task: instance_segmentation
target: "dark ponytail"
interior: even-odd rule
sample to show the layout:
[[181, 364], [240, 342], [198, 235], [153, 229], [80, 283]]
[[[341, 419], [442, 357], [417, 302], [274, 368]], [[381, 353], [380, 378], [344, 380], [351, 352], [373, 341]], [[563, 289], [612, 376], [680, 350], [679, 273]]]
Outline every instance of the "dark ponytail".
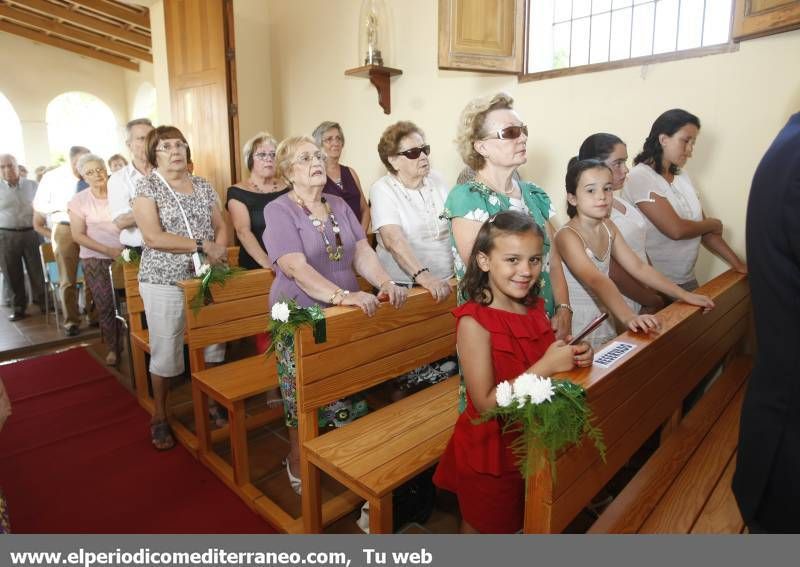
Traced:
[[[659, 140], [661, 134], [672, 136], [685, 125], [691, 124], [700, 129], [700, 121], [698, 117], [682, 109], [671, 109], [661, 114], [652, 125], [651, 130], [644, 143], [642, 151], [634, 159], [634, 164], [644, 163], [652, 168], [659, 174], [663, 174], [663, 149]], [[674, 164], [670, 164], [670, 174], [676, 175], [680, 173], [680, 169]]]
[[595, 133], [585, 139], [581, 145], [577, 156], [579, 160], [592, 159], [596, 159], [604, 162], [613, 152], [616, 145], [625, 143], [620, 138], [615, 135], [608, 133]]

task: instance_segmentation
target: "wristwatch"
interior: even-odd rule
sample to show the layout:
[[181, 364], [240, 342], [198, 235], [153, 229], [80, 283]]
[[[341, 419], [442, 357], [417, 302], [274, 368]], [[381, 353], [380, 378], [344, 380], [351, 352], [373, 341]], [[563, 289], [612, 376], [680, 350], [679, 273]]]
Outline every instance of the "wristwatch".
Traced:
[[203, 253], [203, 240], [201, 239], [197, 239], [195, 240], [196, 248], [196, 252], [199, 253]]

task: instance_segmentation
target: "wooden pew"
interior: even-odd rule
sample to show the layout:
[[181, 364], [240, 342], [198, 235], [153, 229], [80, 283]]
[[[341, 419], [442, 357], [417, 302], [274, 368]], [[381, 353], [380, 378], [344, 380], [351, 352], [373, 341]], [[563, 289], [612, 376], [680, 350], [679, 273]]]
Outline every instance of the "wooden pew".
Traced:
[[320, 533], [325, 515], [320, 490], [320, 471], [329, 475], [370, 504], [370, 533], [392, 533], [392, 490], [438, 462], [450, 437], [457, 418], [457, 394], [459, 378], [455, 376], [371, 413], [346, 427], [320, 435], [317, 417], [318, 409], [329, 403], [372, 387], [427, 363], [455, 353], [455, 321], [450, 312], [455, 306], [455, 292], [447, 301], [436, 305], [426, 290], [410, 290], [407, 303], [400, 311], [383, 303], [374, 317], [368, 318], [358, 309], [334, 307], [325, 310], [327, 341], [316, 345], [311, 328], [301, 328], [296, 335], [297, 383], [301, 461], [303, 529], [306, 533]]
[[[138, 264], [123, 264], [123, 276], [129, 322], [131, 353], [133, 368], [135, 391], [140, 405], [152, 414], [154, 410], [154, 403], [149, 391], [149, 375], [145, 356], [150, 353], [149, 334], [146, 328], [144, 306], [139, 290], [138, 273], [139, 269]], [[228, 263], [232, 266], [238, 266], [239, 247], [228, 247]]]
[[[245, 412], [245, 400], [277, 387], [277, 372], [274, 358], [258, 354], [244, 359], [207, 368], [203, 355], [204, 348], [217, 343], [225, 343], [265, 332], [268, 325], [269, 292], [274, 276], [270, 270], [259, 269], [242, 272], [230, 278], [223, 286], [213, 285], [210, 290], [213, 302], [203, 307], [195, 314], [190, 306], [191, 299], [199, 292], [200, 284], [197, 279], [178, 282], [185, 299], [186, 335], [192, 378], [192, 394], [194, 418], [194, 432], [179, 422], [172, 427], [176, 435], [189, 450], [196, 450], [198, 458], [238, 492], [249, 483], [249, 470], [246, 440], [247, 430], [275, 420], [283, 415], [282, 406], [277, 406], [253, 416], [247, 416]], [[211, 431], [209, 420], [209, 397], [228, 410], [229, 426]], [[230, 434], [233, 467], [212, 451], [212, 442], [219, 440]]]
[[[664, 422], [678, 423], [639, 474], [608, 509], [593, 531], [677, 531], [696, 528], [701, 531], [718, 520], [711, 518], [712, 512], [730, 505], [725, 492], [725, 477], [729, 478], [736, 441], [736, 425], [749, 365], [748, 359], [734, 357], [747, 333], [750, 311], [749, 289], [746, 276], [728, 271], [697, 290], [713, 298], [717, 306], [709, 313], [682, 303], [674, 303], [659, 313], [664, 326], [659, 336], [648, 336], [626, 333], [618, 338], [638, 347], [609, 369], [594, 367], [560, 375], [586, 387], [588, 401], [603, 432], [607, 448], [607, 462], [603, 463], [593, 445], [587, 442], [563, 452], [557, 460], [557, 482], [553, 481], [548, 468], [529, 480], [527, 488], [524, 532], [529, 533], [555, 533], [563, 530]], [[676, 417], [686, 396], [721, 362], [725, 363], [723, 373], [692, 411], [682, 421]], [[683, 511], [691, 498], [705, 498], [710, 507], [700, 506], [686, 516]], [[671, 524], [663, 518], [693, 516], [696, 521]], [[670, 476], [676, 480], [661, 487], [660, 482]], [[628, 522], [624, 519], [630, 514], [643, 519]], [[708, 457], [716, 463], [713, 469], [707, 469]], [[702, 485], [704, 490], [689, 490]]]

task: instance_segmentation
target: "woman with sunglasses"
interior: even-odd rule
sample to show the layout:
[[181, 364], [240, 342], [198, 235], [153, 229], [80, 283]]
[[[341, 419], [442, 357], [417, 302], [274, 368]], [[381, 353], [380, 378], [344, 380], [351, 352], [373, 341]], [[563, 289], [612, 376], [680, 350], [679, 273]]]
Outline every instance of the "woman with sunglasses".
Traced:
[[342, 165], [340, 161], [345, 142], [345, 138], [341, 127], [338, 122], [324, 121], [313, 132], [312, 136], [318, 146], [320, 146], [327, 156], [326, 167], [327, 180], [323, 192], [343, 198], [356, 216], [365, 232], [369, 232], [370, 222], [370, 209], [363, 194], [359, 177], [353, 168]]
[[[418, 285], [426, 289], [437, 302], [445, 300], [452, 291], [448, 280], [453, 277], [453, 261], [449, 241], [449, 223], [441, 217], [449, 190], [443, 178], [431, 170], [429, 158], [430, 148], [421, 129], [410, 121], [400, 121], [385, 129], [378, 144], [378, 154], [389, 172], [375, 182], [370, 190], [373, 229], [377, 235], [377, 255], [391, 278], [400, 285], [407, 287]], [[395, 382], [398, 388], [393, 397], [398, 398], [404, 391], [435, 383], [447, 377], [458, 368], [454, 359], [446, 358], [418, 368], [403, 376]]]
[[[647, 221], [635, 205], [620, 196], [629, 170], [627, 166], [628, 154], [626, 145], [618, 136], [607, 133], [597, 133], [586, 138], [580, 147], [577, 160], [595, 159], [604, 163], [611, 170], [614, 195], [611, 207], [610, 217], [633, 252], [645, 263], [650, 263], [646, 253], [646, 243]], [[612, 256], [609, 271], [609, 277], [617, 285], [625, 301], [634, 313], [654, 314], [666, 305], [661, 295], [643, 284], [628, 274]]]
[[[356, 271], [378, 290], [397, 309], [406, 301], [406, 288], [395, 285], [367, 241], [363, 228], [347, 203], [341, 197], [322, 193], [327, 179], [325, 167], [326, 153], [309, 137], [291, 137], [281, 142], [277, 149], [276, 162], [277, 172], [292, 188], [289, 192], [277, 198], [266, 207], [264, 213], [267, 229], [263, 238], [276, 272], [269, 296], [271, 306], [292, 299], [301, 307], [341, 305], [357, 307], [370, 317], [378, 309], [379, 297], [359, 290]], [[300, 495], [299, 463], [300, 459], [293, 337], [285, 339], [274, 338], [280, 389], [284, 401], [285, 421], [289, 434], [290, 450], [286, 463], [287, 475], [292, 489]], [[366, 413], [366, 404], [361, 400], [340, 400], [320, 411], [320, 426], [341, 426]]]
[[240, 245], [239, 258], [239, 266], [248, 270], [261, 268], [272, 269], [272, 264], [263, 243], [263, 234], [266, 228], [264, 221], [264, 210], [267, 204], [289, 190], [285, 182], [276, 176], [275, 159], [277, 142], [273, 136], [265, 132], [260, 132], [244, 144], [243, 156], [250, 175], [247, 179], [229, 187], [227, 194], [227, 207]]
[[115, 316], [113, 290], [109, 275], [109, 268], [122, 251], [119, 238], [120, 230], [112, 221], [107, 188], [109, 176], [104, 160], [93, 154], [84, 154], [77, 162], [77, 170], [89, 185], [86, 190], [76, 193], [69, 203], [68, 208], [72, 238], [80, 247], [79, 256], [83, 265], [84, 276], [92, 295], [100, 326], [102, 337], [108, 348], [108, 352], [105, 361], [110, 366], [116, 365], [121, 351], [121, 328]]
[[[143, 235], [143, 249], [137, 278], [149, 329], [150, 362], [149, 367], [153, 389], [154, 410], [150, 428], [151, 442], [157, 450], [171, 449], [175, 443], [167, 418], [168, 379], [184, 373], [183, 338], [185, 325], [183, 293], [176, 282], [194, 278], [201, 261], [217, 264], [227, 261], [227, 232], [216, 192], [206, 179], [190, 174], [189, 167], [191, 160], [190, 148], [182, 132], [174, 126], [160, 126], [149, 132], [146, 141], [146, 156], [153, 170], [137, 182], [132, 208], [135, 220]], [[217, 344], [205, 348], [204, 357], [208, 365], [224, 362], [225, 344]], [[226, 421], [219, 407], [213, 406], [210, 414], [215, 425], [222, 426]]]
[[634, 159], [635, 167], [630, 171], [623, 193], [624, 197], [640, 209], [647, 221], [647, 252], [655, 268], [669, 279], [688, 291], [698, 288], [695, 269], [701, 243], [728, 263], [735, 271], [746, 273], [748, 269], [722, 237], [723, 226], [719, 219], [706, 217], [691, 179], [683, 168], [691, 156], [700, 130], [700, 122], [698, 117], [682, 109], [672, 109], [661, 114], [653, 124], [642, 150]]
[[[531, 216], [544, 232], [544, 261], [541, 276], [540, 294], [558, 339], [562, 339], [569, 335], [571, 326], [571, 310], [566, 282], [556, 250], [551, 245], [554, 230], [549, 220], [555, 213], [548, 196], [542, 189], [531, 183], [514, 181], [513, 175], [517, 168], [526, 163], [527, 128], [513, 109], [513, 100], [508, 94], [500, 93], [492, 97], [475, 99], [468, 104], [461, 114], [456, 141], [462, 160], [477, 173], [473, 179], [452, 189], [445, 204], [444, 216], [451, 221], [451, 240], [456, 276], [461, 281], [477, 234], [484, 222], [497, 213], [506, 210], [518, 210]], [[464, 298], [459, 296], [459, 302], [463, 303]]]

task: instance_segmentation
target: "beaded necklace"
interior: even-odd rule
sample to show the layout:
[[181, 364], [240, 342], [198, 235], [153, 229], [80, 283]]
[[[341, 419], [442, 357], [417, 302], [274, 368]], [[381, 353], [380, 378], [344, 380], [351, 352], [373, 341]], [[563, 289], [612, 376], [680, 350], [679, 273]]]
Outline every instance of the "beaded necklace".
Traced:
[[336, 248], [334, 249], [326, 233], [323, 221], [315, 217], [305, 203], [296, 195], [296, 202], [307, 216], [313, 226], [319, 231], [323, 238], [328, 256], [331, 261], [340, 261], [343, 256], [343, 245], [340, 233], [340, 228], [333, 212], [325, 197], [321, 197], [321, 202], [325, 207], [327, 215], [331, 222], [332, 230], [335, 236]]

